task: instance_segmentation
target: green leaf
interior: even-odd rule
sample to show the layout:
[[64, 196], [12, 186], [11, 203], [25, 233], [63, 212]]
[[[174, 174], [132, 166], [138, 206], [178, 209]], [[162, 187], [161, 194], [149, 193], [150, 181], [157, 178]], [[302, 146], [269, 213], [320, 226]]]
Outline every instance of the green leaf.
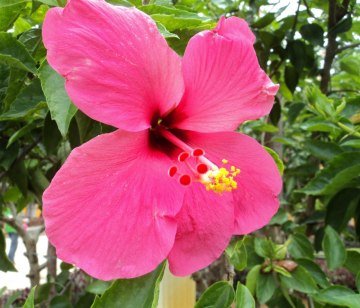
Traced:
[[297, 259], [296, 262], [307, 270], [311, 275], [317, 284], [323, 288], [326, 288], [330, 286], [330, 284], [327, 277], [318, 264], [310, 260], [306, 259]]
[[325, 255], [328, 268], [331, 270], [338, 268], [344, 264], [346, 260], [346, 252], [344, 244], [341, 239], [339, 235], [330, 225], [325, 228], [325, 232], [322, 244]]
[[234, 266], [236, 270], [240, 271], [244, 269], [247, 265], [247, 256], [246, 247], [243, 241], [243, 239], [232, 242], [227, 248], [226, 251], [226, 255], [228, 256], [230, 263]]
[[0, 228], [0, 271], [6, 272], [9, 271], [17, 271], [13, 264], [8, 258], [6, 254], [6, 244], [4, 236], [2, 231]]
[[274, 255], [275, 254], [274, 249], [273, 242], [272, 244], [271, 240], [264, 238], [255, 238], [254, 243], [254, 248], [256, 253], [260, 256], [264, 258], [272, 258]]
[[260, 276], [261, 265], [255, 265], [255, 266], [251, 268], [246, 277], [246, 287], [248, 288], [252, 295], [255, 295], [256, 285], [258, 280], [259, 274]]
[[298, 266], [295, 270], [291, 272], [291, 277], [281, 276], [280, 277], [282, 283], [289, 289], [291, 289], [305, 293], [313, 293], [317, 292], [317, 286], [314, 280], [310, 274], [304, 267], [300, 266]]
[[109, 308], [114, 307], [131, 308], [135, 307], [140, 308], [156, 307], [158, 299], [159, 285], [165, 269], [165, 262], [159, 266], [159, 267], [149, 274], [133, 279], [121, 279], [114, 281], [111, 286], [101, 297], [97, 296], [91, 308]]
[[360, 272], [359, 272], [356, 277], [356, 285], [359, 292], [360, 290]]
[[8, 111], [8, 110], [12, 103], [16, 98], [20, 91], [23, 89], [26, 78], [27, 72], [23, 70], [19, 69], [15, 67], [11, 67], [10, 72], [8, 86], [6, 92], [6, 94], [3, 101], [3, 111]]
[[237, 284], [235, 299], [236, 303], [236, 308], [255, 308], [255, 301], [252, 295], [246, 286], [245, 286], [240, 283]]
[[295, 67], [291, 65], [287, 65], [285, 68], [285, 76], [284, 74], [285, 79], [285, 83], [288, 88], [291, 92], [294, 92], [298, 83], [299, 79], [299, 75], [298, 72]]
[[352, 18], [350, 14], [345, 18], [341, 19], [330, 31], [331, 32], [335, 35], [346, 32], [350, 30], [352, 26]]
[[72, 308], [73, 306], [70, 301], [66, 296], [62, 295], [58, 295], [58, 296], [53, 297], [50, 302], [50, 307], [53, 308]]
[[259, 302], [262, 304], [266, 303], [273, 295], [277, 287], [277, 285], [272, 273], [266, 274], [264, 274], [260, 273], [256, 286], [256, 296]]
[[5, 31], [9, 29], [17, 19], [21, 12], [25, 7], [26, 6], [27, 0], [0, 0], [0, 12], [1, 10], [0, 19], [0, 31]]
[[25, 197], [27, 194], [28, 189], [28, 185], [27, 170], [23, 159], [19, 161], [15, 161], [15, 162], [8, 171], [8, 175], [9, 177], [12, 181], [20, 190]]
[[34, 286], [31, 290], [23, 306], [23, 308], [34, 308], [34, 299], [36, 286]]
[[265, 150], [271, 155], [274, 160], [281, 175], [283, 175], [285, 167], [283, 162], [277, 153], [272, 149], [268, 147], [264, 146]]
[[86, 287], [86, 291], [90, 293], [97, 294], [104, 294], [106, 290], [110, 287], [112, 283], [111, 281], [106, 281], [96, 280], [90, 284]]
[[30, 132], [35, 128], [39, 126], [38, 125], [34, 120], [34, 122], [30, 122], [30, 123], [24, 126], [17, 131], [13, 134], [11, 136], [8, 141], [7, 146], [7, 148], [13, 144], [16, 141], [26, 135]]
[[35, 74], [36, 70], [35, 62], [34, 60], [26, 49], [24, 45], [21, 43], [9, 33], [0, 33], [0, 61], [14, 67], [24, 70], [28, 71]]
[[59, 130], [64, 138], [66, 136], [72, 117], [76, 114], [77, 109], [71, 102], [66, 92], [64, 87], [65, 81], [61, 76], [50, 67], [46, 61], [44, 61], [41, 66], [39, 70], [39, 76], [41, 83], [41, 85], [45, 95], [47, 104], [49, 108], [51, 114], [51, 118], [56, 121]]
[[225, 308], [230, 307], [234, 300], [234, 291], [231, 285], [227, 282], [223, 281], [220, 281], [215, 283], [205, 290], [196, 304], [194, 308]]
[[314, 45], [318, 45], [323, 46], [324, 42], [324, 31], [322, 27], [319, 25], [314, 23], [312, 24], [306, 24], [301, 27], [300, 30], [302, 37]]
[[330, 286], [329, 288], [322, 290], [317, 294], [313, 296], [315, 301], [343, 307], [356, 308], [360, 307], [360, 294], [355, 294], [355, 292], [343, 286]]
[[173, 38], [180, 39], [178, 35], [175, 34], [168, 31], [165, 26], [160, 23], [157, 23], [157, 27], [159, 31], [163, 36], [163, 37], [168, 38]]
[[46, 151], [49, 155], [52, 154], [56, 154], [58, 148], [62, 138], [55, 121], [51, 120], [50, 113], [48, 113], [45, 118], [44, 122], [43, 133], [43, 140]]
[[300, 190], [301, 192], [312, 195], [318, 195], [333, 194], [340, 190], [348, 184], [353, 178], [357, 177], [360, 173], [360, 152], [348, 152], [337, 155], [333, 158], [326, 167], [319, 172], [304, 188]]
[[263, 28], [272, 23], [275, 19], [275, 14], [271, 13], [268, 13], [262, 17], [252, 24], [252, 28]]
[[346, 250], [346, 260], [344, 266], [355, 275], [359, 272], [360, 272], [360, 249], [355, 248], [351, 248]]
[[24, 117], [30, 113], [35, 111], [42, 107], [40, 103], [46, 101], [42, 91], [39, 80], [35, 79], [31, 84], [24, 88], [13, 103], [8, 111], [0, 115], [0, 121], [11, 120], [15, 120]]
[[360, 190], [353, 188], [350, 188], [342, 190], [333, 197], [328, 204], [325, 219], [325, 223], [333, 227], [336, 231], [340, 232], [344, 230], [347, 226], [349, 221], [355, 214], [358, 203], [360, 199]]
[[320, 159], [325, 160], [329, 160], [336, 156], [337, 155], [342, 153], [343, 151], [340, 146], [335, 143], [331, 142], [327, 142], [316, 140], [308, 140], [305, 145], [306, 149], [314, 156]]
[[292, 257], [296, 259], [296, 258], [300, 258], [313, 259], [314, 257], [314, 251], [313, 247], [311, 243], [306, 236], [300, 233], [296, 233], [292, 235], [291, 236], [289, 240], [288, 249], [288, 250]]

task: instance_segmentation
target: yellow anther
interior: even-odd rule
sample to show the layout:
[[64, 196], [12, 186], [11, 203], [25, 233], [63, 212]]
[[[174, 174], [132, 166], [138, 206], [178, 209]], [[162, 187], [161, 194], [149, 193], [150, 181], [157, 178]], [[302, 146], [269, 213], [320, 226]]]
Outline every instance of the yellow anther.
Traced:
[[224, 164], [227, 164], [228, 162], [228, 160], [224, 159], [222, 159], [222, 163]]
[[[231, 192], [238, 187], [236, 180], [236, 176], [240, 173], [240, 169], [235, 167], [236, 166], [231, 166], [229, 170], [224, 167], [219, 168], [210, 170], [201, 178], [201, 183], [203, 183], [207, 191], [212, 191], [216, 193], [221, 194], [225, 192]], [[224, 165], [228, 162], [225, 158], [222, 161]]]

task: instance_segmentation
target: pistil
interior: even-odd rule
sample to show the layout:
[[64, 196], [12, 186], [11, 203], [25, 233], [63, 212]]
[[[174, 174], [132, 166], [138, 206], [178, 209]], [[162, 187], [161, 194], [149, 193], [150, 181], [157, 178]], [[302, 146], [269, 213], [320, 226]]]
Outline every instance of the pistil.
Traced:
[[215, 164], [205, 157], [205, 151], [200, 148], [193, 148], [180, 139], [170, 131], [163, 127], [159, 127], [158, 131], [164, 138], [183, 151], [178, 156], [179, 163], [184, 163], [191, 174], [184, 173], [184, 174], [179, 173], [177, 165], [171, 166], [168, 171], [169, 176], [174, 178], [176, 174], [179, 182], [182, 186], [187, 186], [194, 182], [199, 182], [205, 186], [206, 190], [221, 194], [224, 192], [230, 192], [238, 187], [236, 180], [236, 178], [240, 173], [240, 169], [232, 165], [228, 170], [225, 165], [228, 164], [228, 160], [224, 159], [222, 161], [222, 165], [220, 168]]

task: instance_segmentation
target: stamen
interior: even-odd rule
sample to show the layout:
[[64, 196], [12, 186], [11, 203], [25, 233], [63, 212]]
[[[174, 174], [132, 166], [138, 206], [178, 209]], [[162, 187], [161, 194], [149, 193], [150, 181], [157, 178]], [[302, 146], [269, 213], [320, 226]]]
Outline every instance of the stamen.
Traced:
[[177, 172], [178, 168], [175, 166], [173, 166], [169, 168], [168, 173], [170, 177], [173, 177]]
[[187, 186], [191, 184], [191, 177], [189, 175], [185, 174], [186, 175], [181, 175], [179, 179], [180, 184], [185, 185], [183, 186]]
[[179, 154], [178, 159], [180, 162], [184, 162], [188, 157], [189, 159], [190, 154], [186, 152], [183, 152]]
[[192, 156], [197, 157], [203, 156], [205, 154], [203, 150], [199, 148], [195, 149], [194, 149], [192, 153]]

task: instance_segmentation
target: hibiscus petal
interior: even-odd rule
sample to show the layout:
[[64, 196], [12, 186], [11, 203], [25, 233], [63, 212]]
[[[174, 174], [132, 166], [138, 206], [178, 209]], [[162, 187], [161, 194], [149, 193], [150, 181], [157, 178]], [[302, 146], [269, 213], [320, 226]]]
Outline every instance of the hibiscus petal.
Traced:
[[182, 205], [184, 193], [182, 186], [168, 177], [167, 171], [172, 162], [166, 155], [150, 148], [148, 132], [116, 132], [99, 136], [72, 151], [70, 155], [45, 192], [43, 198], [43, 211], [47, 236], [56, 249], [60, 259], [78, 266], [94, 277], [104, 280], [135, 277], [151, 271], [166, 258], [173, 245], [177, 227], [175, 217]]
[[43, 38], [47, 51], [47, 58], [50, 65], [66, 79], [66, 89], [73, 102], [85, 113], [94, 119], [119, 128], [130, 131], [138, 131], [149, 127], [155, 116], [160, 116], [176, 106], [180, 100], [183, 92], [183, 80], [181, 74], [181, 61], [177, 54], [170, 49], [151, 18], [135, 8], [115, 7], [102, 0], [70, 0], [65, 9], [55, 8], [49, 10], [46, 16], [43, 27]]
[[233, 191], [235, 212], [235, 234], [246, 234], [258, 229], [266, 225], [277, 211], [279, 206], [279, 202], [277, 198], [282, 188], [282, 180], [276, 165], [272, 158], [257, 141], [250, 137], [242, 134], [233, 132], [213, 133], [201, 133], [189, 132], [187, 136], [189, 145], [202, 148], [206, 152], [206, 157], [218, 165], [222, 165], [222, 159], [228, 160], [227, 166], [233, 165], [241, 170], [240, 174], [236, 178], [239, 187]]
[[185, 92], [181, 102], [172, 115], [173, 127], [203, 132], [209, 132], [233, 130], [243, 121], [258, 118], [269, 113], [272, 107], [275, 95], [278, 89], [278, 85], [274, 85], [259, 65], [253, 45], [254, 37], [244, 20], [234, 17], [226, 20], [221, 20], [214, 31], [204, 31], [194, 36], [188, 44], [183, 60], [183, 73], [185, 84]]
[[219, 257], [227, 246], [232, 235], [234, 223], [234, 217], [233, 196], [229, 194], [221, 196], [205, 190], [202, 184], [198, 183], [194, 183], [186, 190], [183, 207], [176, 218], [178, 223], [178, 229], [173, 249], [171, 251], [168, 258], [170, 270], [174, 275], [181, 276], [185, 276], [190, 274], [207, 266]]

